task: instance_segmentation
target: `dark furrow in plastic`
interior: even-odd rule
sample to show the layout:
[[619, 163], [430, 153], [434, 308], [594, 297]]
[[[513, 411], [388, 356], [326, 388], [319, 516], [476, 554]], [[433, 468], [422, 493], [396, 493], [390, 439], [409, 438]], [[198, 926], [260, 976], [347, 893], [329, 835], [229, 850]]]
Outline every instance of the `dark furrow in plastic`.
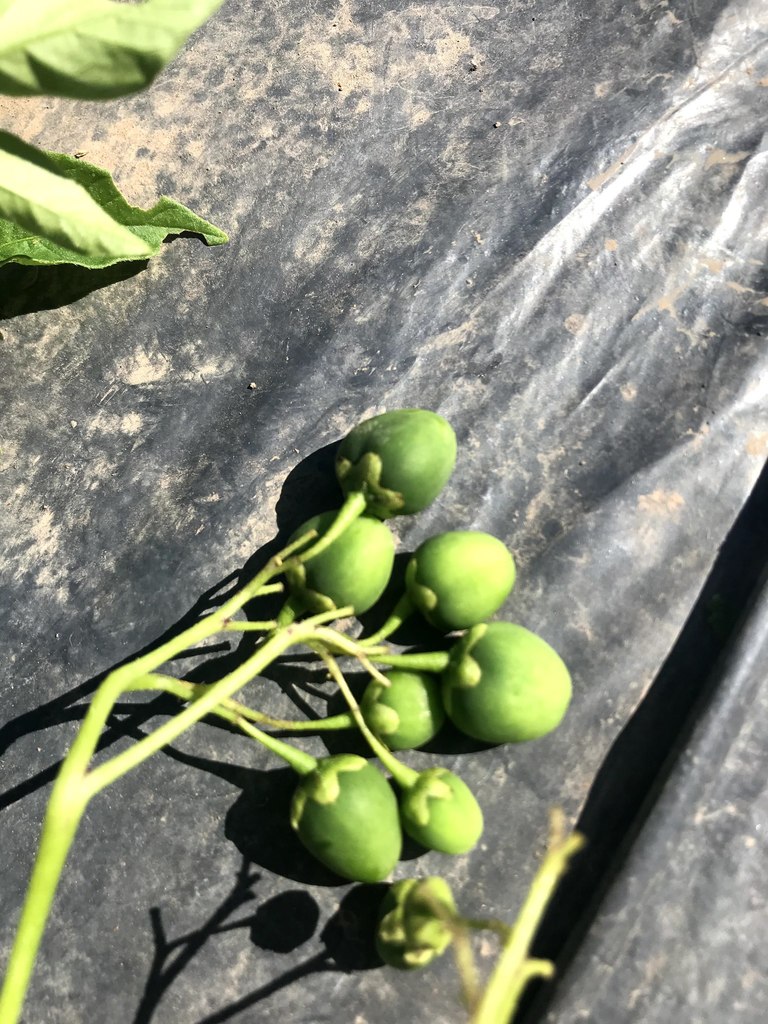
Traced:
[[[589, 840], [560, 887], [539, 931], [534, 947], [534, 955], [555, 960], [559, 978], [574, 955], [599, 910], [600, 903], [652, 809], [659, 793], [673, 770], [699, 718], [708, 705], [719, 683], [718, 661], [736, 637], [768, 570], [768, 468], [767, 463], [726, 539], [703, 588], [675, 644], [640, 706], [619, 735], [596, 777], [576, 828]], [[558, 981], [532, 989], [517, 1020], [523, 1024], [537, 1024], [543, 1020]]]

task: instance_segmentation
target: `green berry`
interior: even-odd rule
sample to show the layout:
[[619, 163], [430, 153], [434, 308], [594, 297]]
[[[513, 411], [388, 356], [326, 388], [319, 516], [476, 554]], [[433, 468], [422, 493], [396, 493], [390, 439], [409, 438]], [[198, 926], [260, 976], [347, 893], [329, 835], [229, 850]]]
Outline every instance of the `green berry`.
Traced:
[[337, 477], [344, 493], [361, 492], [365, 495], [369, 512], [382, 518], [421, 511], [433, 501], [444, 487], [454, 468], [456, 457], [456, 438], [450, 424], [437, 413], [420, 409], [408, 409], [383, 413], [359, 424], [341, 441], [336, 460]]
[[460, 778], [445, 768], [435, 767], [421, 772], [416, 782], [402, 793], [400, 804], [401, 820], [405, 831], [426, 848], [450, 854], [462, 854], [472, 850], [483, 832], [483, 819], [482, 812], [472, 792]]
[[442, 701], [440, 680], [435, 676], [424, 672], [392, 670], [385, 675], [390, 684], [387, 688], [375, 679], [368, 684], [361, 702], [361, 709], [367, 723], [376, 736], [384, 742], [389, 749], [396, 750], [416, 748], [430, 741], [445, 723], [445, 712]]
[[[286, 563], [286, 576], [290, 589], [308, 610], [316, 612], [351, 606], [358, 615], [373, 606], [385, 590], [393, 568], [395, 547], [393, 536], [387, 526], [379, 520], [368, 516], [362, 516], [351, 523], [342, 534], [323, 551], [305, 564], [297, 561]], [[328, 512], [313, 517], [303, 524], [292, 536], [292, 541], [313, 528], [322, 536], [336, 517], [336, 512]]]
[[464, 629], [485, 621], [497, 611], [506, 599], [514, 585], [516, 572], [512, 555], [499, 539], [480, 531], [451, 531], [432, 537], [419, 546], [409, 562], [406, 572], [406, 590], [413, 604], [431, 624], [444, 631]]
[[572, 693], [571, 677], [563, 661], [546, 641], [521, 626], [502, 621], [478, 626], [471, 630], [453, 647], [449, 664], [443, 675], [443, 699], [449, 717], [460, 730], [470, 736], [491, 743], [518, 742], [541, 737], [556, 728], [566, 712]]
[[422, 879], [407, 879], [393, 883], [382, 903], [376, 937], [377, 951], [386, 964], [406, 970], [424, 967], [447, 949], [453, 938], [450, 922], [456, 915], [456, 907], [450, 888], [443, 878], [433, 876]]
[[400, 857], [402, 840], [396, 797], [385, 777], [363, 757], [344, 753], [320, 760], [316, 769], [303, 777], [294, 795], [291, 812], [291, 823], [302, 842], [316, 858], [336, 873], [350, 880], [369, 883], [381, 881], [389, 875]]

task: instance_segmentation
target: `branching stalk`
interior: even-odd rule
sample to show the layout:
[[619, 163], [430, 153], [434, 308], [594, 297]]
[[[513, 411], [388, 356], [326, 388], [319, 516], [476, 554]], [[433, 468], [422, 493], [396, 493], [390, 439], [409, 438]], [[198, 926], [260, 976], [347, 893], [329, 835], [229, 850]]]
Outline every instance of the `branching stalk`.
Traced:
[[309, 544], [316, 534], [311, 530], [270, 560], [258, 574], [217, 609], [153, 650], [110, 673], [96, 692], [76, 738], [64, 760], [53, 787], [42, 830], [41, 840], [0, 995], [0, 1021], [9, 1024], [18, 1022], [39, 947], [63, 867], [84, 810], [92, 796], [169, 743], [196, 722], [213, 712], [285, 650], [312, 637], [316, 628], [334, 616], [327, 614], [316, 616], [289, 627], [265, 641], [242, 665], [195, 697], [194, 702], [142, 740], [89, 772], [88, 768], [107, 719], [120, 695], [130, 691], [160, 689], [170, 690], [167, 680], [162, 683], [151, 674], [165, 663], [218, 632], [255, 596], [276, 591], [270, 580], [281, 572], [285, 559]]
[[[275, 729], [306, 732], [343, 730], [354, 727], [354, 722], [350, 714], [344, 713], [321, 719], [281, 719], [256, 710], [231, 698], [226, 698], [210, 713], [239, 727], [239, 718]], [[154, 673], [147, 678], [153, 681], [152, 689], [170, 694], [185, 702], [194, 701], [208, 691], [210, 684], [193, 683], [173, 677]]]
[[365, 720], [358, 704], [335, 658], [319, 647], [315, 647], [326, 665], [330, 674], [339, 687], [350, 709], [351, 714], [355, 722], [373, 751], [392, 776], [398, 786], [404, 789], [410, 788], [418, 778], [418, 773], [398, 760], [386, 746], [373, 734]]
[[500, 1024], [511, 1020], [526, 986], [533, 977], [551, 977], [555, 971], [552, 962], [529, 957], [529, 950], [545, 910], [573, 855], [584, 846], [584, 838], [578, 833], [565, 834], [565, 825], [563, 811], [556, 809], [551, 812], [550, 838], [547, 853], [535, 876], [517, 919], [504, 944], [487, 986], [470, 1020], [470, 1024]]
[[[350, 493], [330, 529], [318, 540], [311, 530], [271, 559], [253, 579], [215, 610], [160, 646], [109, 673], [97, 690], [53, 786], [42, 829], [41, 840], [0, 996], [0, 1023], [17, 1024], [60, 876], [84, 811], [92, 797], [170, 743], [209, 714], [224, 719], [289, 763], [302, 776], [316, 769], [317, 759], [252, 724], [305, 732], [357, 727], [400, 788], [411, 789], [420, 774], [398, 760], [370, 729], [338, 663], [337, 656], [354, 657], [371, 676], [386, 687], [390, 683], [373, 662], [439, 673], [447, 667], [451, 655], [446, 650], [398, 656], [378, 642], [395, 629], [409, 611], [407, 598], [400, 601], [385, 625], [365, 641], [356, 641], [325, 624], [353, 614], [353, 608], [335, 609], [302, 619], [294, 618], [303, 611], [289, 598], [276, 621], [234, 621], [234, 617], [253, 597], [282, 591], [282, 584], [271, 582], [291, 557], [303, 563], [325, 550], [366, 509], [363, 495]], [[471, 1013], [470, 1024], [507, 1024], [516, 1010], [526, 985], [533, 977], [550, 977], [555, 969], [550, 962], [528, 956], [537, 927], [559, 881], [584, 839], [576, 833], [566, 837], [562, 812], [552, 813], [550, 843], [515, 924], [511, 928], [496, 919], [464, 919], [440, 909], [438, 915], [449, 924], [464, 999]], [[303, 643], [320, 656], [348, 704], [349, 713], [317, 721], [277, 719], [233, 699], [236, 693], [291, 647]], [[90, 764], [109, 716], [123, 693], [161, 690], [187, 703], [184, 708], [137, 742], [92, 769]], [[217, 682], [203, 686], [157, 672], [162, 665], [219, 632], [256, 631], [267, 632], [247, 659]], [[485, 990], [481, 994], [469, 936], [471, 929], [489, 929], [501, 937], [502, 949]]]

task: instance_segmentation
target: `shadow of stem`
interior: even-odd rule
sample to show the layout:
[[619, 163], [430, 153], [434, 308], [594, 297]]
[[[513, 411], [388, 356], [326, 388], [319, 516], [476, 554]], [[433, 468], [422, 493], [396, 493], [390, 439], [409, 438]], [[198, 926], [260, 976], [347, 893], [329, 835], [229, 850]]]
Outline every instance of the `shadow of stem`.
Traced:
[[[210, 940], [216, 936], [245, 928], [249, 928], [251, 942], [258, 948], [280, 953], [292, 952], [311, 939], [315, 932], [319, 918], [319, 909], [314, 899], [304, 891], [283, 892], [263, 903], [254, 913], [235, 921], [227, 920], [242, 906], [254, 899], [253, 887], [262, 877], [251, 871], [247, 857], [243, 858], [232, 890], [200, 928], [172, 940], [167, 937], [159, 907], [151, 908], [150, 915], [154, 952], [144, 991], [132, 1024], [151, 1024], [165, 994]], [[321, 933], [322, 948], [318, 952], [216, 1011], [200, 1019], [197, 1024], [221, 1024], [296, 982], [314, 973], [365, 969], [380, 966], [373, 939], [376, 916], [386, 886], [381, 885], [357, 885], [349, 890]]]

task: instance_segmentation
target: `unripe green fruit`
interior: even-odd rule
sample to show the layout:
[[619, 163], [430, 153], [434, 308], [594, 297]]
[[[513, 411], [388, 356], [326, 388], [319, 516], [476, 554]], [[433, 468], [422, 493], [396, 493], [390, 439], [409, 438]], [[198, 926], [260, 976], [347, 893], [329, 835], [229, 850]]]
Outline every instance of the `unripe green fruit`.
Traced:
[[407, 879], [393, 883], [382, 903], [376, 937], [376, 946], [381, 959], [389, 965], [406, 970], [424, 967], [447, 949], [454, 936], [449, 922], [456, 916], [456, 907], [450, 888], [443, 878], [433, 876], [423, 879]]
[[393, 411], [376, 416], [357, 425], [340, 444], [336, 460], [336, 474], [344, 493], [361, 492], [365, 495], [368, 511], [382, 518], [421, 511], [437, 497], [452, 473], [456, 458], [456, 439], [453, 429], [443, 417], [431, 411], [419, 409]]
[[389, 875], [400, 857], [402, 840], [396, 797], [385, 777], [363, 757], [343, 753], [323, 759], [314, 771], [303, 777], [294, 795], [291, 811], [291, 823], [302, 842], [316, 858], [336, 873], [350, 880], [371, 883], [381, 881]]
[[386, 687], [374, 679], [368, 684], [361, 701], [361, 709], [364, 717], [371, 730], [392, 750], [412, 749], [429, 742], [441, 728], [445, 720], [440, 681], [436, 676], [424, 672], [392, 670], [385, 675], [391, 684]]
[[409, 562], [406, 572], [406, 589], [411, 601], [431, 624], [445, 631], [464, 629], [485, 621], [499, 609], [511, 591], [515, 581], [516, 570], [512, 555], [499, 539], [480, 531], [450, 531], [432, 537], [419, 546]]
[[483, 826], [482, 812], [472, 792], [460, 778], [445, 768], [435, 767], [421, 772], [417, 781], [401, 795], [400, 810], [403, 829], [426, 848], [450, 854], [463, 854], [473, 848], [482, 834]]
[[535, 739], [552, 731], [562, 720], [571, 698], [572, 686], [570, 675], [561, 658], [546, 641], [521, 626], [502, 621], [474, 627], [453, 647], [449, 664], [443, 675], [443, 699], [449, 717], [460, 730], [470, 736], [491, 743], [516, 742]]
[[[323, 551], [306, 563], [286, 563], [286, 576], [290, 589], [310, 611], [319, 612], [350, 606], [359, 614], [371, 608], [383, 593], [392, 571], [395, 548], [394, 539], [388, 527], [379, 520], [368, 516], [362, 516], [354, 521]], [[321, 537], [336, 517], [336, 512], [327, 512], [313, 517], [303, 524], [292, 536], [292, 541], [313, 528]]]

